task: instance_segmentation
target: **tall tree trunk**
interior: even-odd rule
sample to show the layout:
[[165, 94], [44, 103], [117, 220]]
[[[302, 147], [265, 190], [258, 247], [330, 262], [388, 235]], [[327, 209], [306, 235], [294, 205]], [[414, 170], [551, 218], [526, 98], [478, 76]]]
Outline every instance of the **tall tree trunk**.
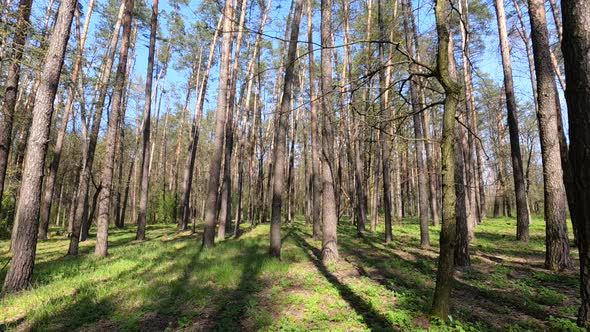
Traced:
[[223, 11], [223, 34], [221, 48], [221, 58], [219, 64], [219, 84], [217, 98], [217, 107], [214, 148], [212, 152], [209, 169], [209, 176], [206, 201], [205, 224], [203, 236], [203, 246], [208, 247], [213, 246], [214, 242], [216, 222], [217, 218], [219, 180], [224, 143], [227, 107], [229, 91], [231, 87], [230, 74], [230, 67], [232, 39], [232, 23], [231, 19], [233, 10], [232, 0], [226, 0]]
[[326, 264], [337, 261], [339, 257], [337, 243], [337, 232], [338, 212], [336, 208], [335, 179], [334, 156], [333, 111], [333, 86], [331, 52], [332, 42], [332, 0], [321, 0], [321, 44], [322, 48], [321, 53], [321, 99], [322, 121], [321, 128], [322, 150], [322, 179], [323, 185], [322, 196], [323, 228], [322, 251], [322, 262]]
[[320, 179], [321, 175], [320, 170], [320, 154], [318, 121], [320, 121], [319, 117], [318, 106], [316, 102], [317, 97], [315, 91], [315, 65], [313, 55], [313, 36], [312, 32], [313, 28], [312, 15], [312, 0], [307, 0], [307, 30], [308, 52], [308, 69], [310, 96], [310, 103], [311, 113], [310, 117], [311, 125], [311, 158], [312, 170], [311, 174], [312, 192], [312, 235], [314, 239], [319, 239], [321, 232], [321, 222], [320, 218], [321, 212], [321, 186]]
[[84, 26], [80, 34], [79, 14], [76, 10], [76, 23], [78, 38], [78, 43], [74, 65], [71, 75], [71, 81], [68, 87], [68, 98], [66, 102], [61, 126], [58, 131], [55, 145], [53, 149], [53, 155], [47, 175], [41, 209], [40, 217], [39, 238], [43, 240], [47, 239], [47, 231], [53, 196], [55, 189], [55, 184], [57, 173], [61, 158], [61, 153], [66, 132], [68, 120], [73, 108], [74, 101], [76, 96], [76, 86], [82, 63], [82, 57], [89, 25], [94, 4], [94, 0], [90, 0], [87, 6], [85, 17]]
[[465, 130], [462, 128], [456, 128], [457, 135], [454, 154], [455, 168], [454, 172], [455, 176], [456, 210], [456, 245], [454, 254], [455, 266], [465, 267], [470, 265], [469, 246], [469, 228], [466, 210], [466, 202], [465, 183], [464, 154], [463, 149], [465, 145]]
[[[150, 40], [149, 45], [145, 92], [143, 115], [143, 127], [142, 133], [143, 137], [142, 144], [142, 153], [140, 173], [141, 184], [139, 210], [137, 224], [136, 240], [145, 240], [145, 235], [147, 207], [149, 195], [149, 174], [151, 155], [149, 144], [150, 139], [151, 115], [152, 85], [157, 28], [158, 6], [158, 0], [152, 0], [152, 11], [150, 25]], [[110, 193], [106, 198], [110, 201]], [[104, 188], [110, 192], [110, 188]], [[110, 181], [112, 183], [112, 173]]]
[[0, 212], [2, 209], [2, 197], [5, 183], [8, 160], [11, 144], [13, 122], [14, 114], [18, 96], [21, 64], [23, 56], [23, 52], [29, 30], [31, 8], [32, 0], [20, 0], [18, 6], [16, 14], [17, 18], [14, 37], [12, 41], [10, 58], [11, 62], [9, 66], [4, 89], [4, 100], [0, 110]]
[[[424, 106], [419, 97], [420, 82], [416, 78], [410, 79], [410, 96], [412, 107], [414, 126], [414, 135], [415, 139], [418, 182], [420, 234], [420, 239], [421, 247], [425, 248], [430, 245], [428, 226], [428, 195], [427, 180], [426, 176], [427, 172], [423, 158], [424, 144], [424, 137], [422, 127], [422, 120], [421, 111]], [[418, 46], [414, 44], [408, 20], [409, 14], [411, 7], [409, 2], [403, 1], [402, 4], [404, 12], [404, 20], [403, 22], [406, 41], [406, 48], [409, 54], [412, 58], [418, 51]], [[413, 63], [410, 67], [410, 73], [417, 73], [417, 68]]]
[[556, 104], [556, 95], [555, 78], [550, 58], [548, 32], [546, 22], [544, 0], [528, 0], [534, 61], [535, 65], [537, 82], [538, 107], [539, 107], [537, 115], [539, 126], [543, 166], [546, 232], [546, 252], [545, 267], [552, 270], [559, 270], [571, 267], [572, 263], [569, 251], [566, 228], [565, 191], [561, 161]]
[[283, 85], [283, 93], [279, 111], [276, 116], [277, 118], [273, 146], [274, 147], [272, 159], [273, 169], [273, 188], [270, 237], [270, 243], [269, 254], [274, 257], [280, 258], [281, 244], [281, 237], [280, 233], [284, 175], [285, 170], [286, 142], [286, 137], [288, 129], [288, 119], [290, 111], [290, 106], [293, 92], [292, 92], [296, 77], [294, 73], [297, 50], [297, 41], [299, 33], [299, 28], [303, 7], [302, 0], [294, 0], [295, 4], [292, 21], [291, 30], [291, 34], [288, 48]]
[[[106, 59], [100, 75], [98, 86], [99, 92], [94, 104], [94, 112], [92, 124], [88, 139], [88, 143], [83, 144], [83, 159], [82, 166], [75, 196], [76, 201], [76, 205], [72, 231], [68, 252], [69, 255], [78, 255], [79, 241], [85, 239], [86, 232], [81, 232], [83, 227], [87, 229], [87, 209], [90, 179], [92, 175], [92, 170], [95, 154], [94, 154], [97, 142], [108, 83], [114, 61], [119, 32], [125, 10], [126, 2], [122, 2], [119, 11], [117, 19], [106, 54]], [[83, 137], [87, 137], [85, 121], [83, 121]]]
[[[102, 257], [108, 256], [108, 233], [111, 191], [113, 175], [116, 137], [119, 123], [119, 117], [125, 115], [121, 113], [123, 90], [125, 84], [127, 73], [127, 61], [130, 44], [131, 26], [134, 0], [125, 0], [125, 11], [123, 21], [123, 29], [119, 57], [119, 61], [115, 78], [108, 125], [106, 140], [106, 146], [101, 179], [102, 189], [99, 198], [97, 225], [97, 237], [95, 251], [95, 255]], [[156, 7], [157, 9], [157, 0], [155, 0]]]
[[17, 228], [16, 233], [11, 235], [15, 238], [10, 266], [3, 284], [2, 293], [8, 293], [21, 291], [29, 285], [31, 281], [36, 251], [37, 236], [44, 162], [46, 155], [50, 129], [54, 103], [62, 67], [64, 62], [67, 43], [70, 33], [70, 29], [77, 1], [71, 0], [64, 0], [60, 4], [52, 37], [43, 64], [40, 86], [37, 92], [30, 132], [25, 155], [23, 175], [16, 215]]
[[435, 3], [436, 30], [438, 36], [436, 62], [436, 68], [437, 78], [445, 91], [442, 138], [441, 143], [442, 187], [443, 204], [442, 209], [442, 226], [440, 238], [440, 251], [435, 289], [431, 313], [445, 320], [449, 318], [449, 307], [450, 295], [454, 277], [454, 260], [456, 229], [455, 164], [454, 160], [455, 148], [455, 116], [457, 107], [462, 89], [456, 78], [453, 50], [449, 47], [451, 42], [450, 38], [449, 15], [446, 1], [438, 0]]
[[520, 143], [517, 107], [514, 91], [509, 46], [503, 0], [495, 0], [494, 3], [496, 10], [498, 26], [498, 30], [504, 75], [504, 85], [506, 96], [506, 103], [512, 162], [514, 183], [516, 198], [517, 220], [517, 232], [516, 236], [519, 241], [527, 242], [529, 238], [529, 230], [530, 218], [528, 208], [528, 199], [525, 185]]
[[570, 147], [569, 155], [574, 177], [574, 190], [575, 222], [577, 226], [580, 264], [580, 293], [582, 302], [578, 315], [578, 325], [590, 330], [590, 207], [587, 203], [590, 199], [590, 153], [589, 155], [590, 139], [588, 133], [590, 129], [590, 77], [590, 26], [587, 21], [590, 16], [590, 4], [584, 1], [562, 0], [561, 5], [563, 16], [563, 29], [562, 52], [564, 56], [564, 61], [567, 87], [566, 92], [566, 97], [568, 109]]

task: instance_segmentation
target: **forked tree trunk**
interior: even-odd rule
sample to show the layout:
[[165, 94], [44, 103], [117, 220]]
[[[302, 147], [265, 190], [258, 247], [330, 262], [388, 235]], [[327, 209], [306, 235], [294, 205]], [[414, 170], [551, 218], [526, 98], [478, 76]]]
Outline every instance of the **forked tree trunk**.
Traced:
[[17, 225], [16, 234], [11, 234], [15, 238], [10, 266], [3, 284], [2, 293], [18, 292], [29, 286], [32, 278], [33, 267], [35, 259], [40, 205], [44, 163], [46, 155], [52, 116], [54, 110], [53, 106], [64, 61], [66, 48], [70, 33], [70, 29], [77, 1], [71, 0], [64, 0], [60, 4], [51, 40], [43, 64], [40, 84], [37, 92], [29, 138], [25, 155], [23, 175], [15, 221]]

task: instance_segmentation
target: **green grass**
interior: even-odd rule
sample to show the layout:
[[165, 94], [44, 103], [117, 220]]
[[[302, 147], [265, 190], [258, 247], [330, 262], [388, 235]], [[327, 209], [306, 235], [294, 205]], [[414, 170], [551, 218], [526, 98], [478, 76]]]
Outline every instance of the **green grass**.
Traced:
[[[554, 330], [575, 331], [574, 317], [579, 303], [576, 271], [554, 272], [543, 270], [544, 246], [544, 224], [537, 217], [531, 226], [531, 239], [527, 244], [514, 241], [515, 221], [507, 218], [487, 219], [478, 227], [471, 245], [472, 267], [458, 271], [453, 296], [453, 317], [450, 323], [429, 320], [428, 313], [435, 280], [439, 228], [431, 227], [431, 249], [419, 249], [419, 227], [415, 220], [405, 220], [403, 225], [394, 225], [394, 241], [386, 246], [382, 241], [382, 230], [357, 239], [354, 227], [343, 222], [338, 229], [341, 261], [335, 266], [323, 266], [318, 258], [321, 242], [310, 238], [311, 229], [300, 221], [283, 227], [282, 261], [267, 257], [269, 225], [260, 225], [247, 231], [239, 238], [219, 242], [212, 249], [200, 249], [200, 234], [176, 233], [174, 225], [152, 225], [148, 227], [148, 241], [135, 243], [133, 226], [122, 230], [110, 229], [110, 257], [103, 259], [93, 257], [94, 238], [82, 243], [80, 257], [66, 257], [68, 239], [56, 235], [38, 245], [33, 284], [29, 290], [0, 299], [0, 328], [20, 330], [166, 330], [263, 331], [407, 331]], [[0, 268], [8, 261], [8, 241], [0, 241]], [[2, 279], [7, 271], [5, 267], [0, 273]]]

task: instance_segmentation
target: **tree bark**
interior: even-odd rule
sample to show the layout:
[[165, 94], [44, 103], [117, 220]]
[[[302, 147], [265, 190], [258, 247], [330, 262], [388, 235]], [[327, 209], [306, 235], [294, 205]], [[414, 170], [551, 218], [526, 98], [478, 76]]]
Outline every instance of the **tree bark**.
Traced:
[[29, 30], [31, 8], [32, 0], [20, 0], [18, 6], [16, 14], [17, 18], [14, 37], [12, 41], [11, 49], [10, 62], [7, 74], [4, 90], [4, 101], [0, 109], [0, 212], [2, 209], [2, 196], [5, 185], [6, 174], [11, 143], [13, 122], [14, 114], [17, 101], [19, 87], [21, 63], [23, 56], [23, 52]]
[[219, 84], [217, 98], [217, 103], [214, 148], [212, 152], [209, 170], [209, 176], [206, 201], [205, 224], [202, 242], [204, 247], [209, 247], [213, 246], [214, 242], [216, 222], [217, 218], [219, 180], [224, 141], [228, 96], [231, 85], [230, 78], [230, 64], [232, 40], [232, 23], [231, 19], [233, 10], [232, 1], [226, 0], [223, 11], [223, 26], [222, 30], [223, 34], [221, 48], [221, 58], [219, 64]]
[[454, 160], [455, 148], [455, 115], [462, 88], [456, 80], [456, 74], [454, 70], [454, 56], [449, 46], [451, 41], [450, 37], [449, 14], [446, 1], [438, 0], [435, 3], [436, 30], [438, 36], [436, 62], [437, 78], [445, 91], [442, 138], [441, 143], [442, 187], [443, 204], [442, 209], [442, 222], [440, 240], [440, 251], [435, 289], [431, 313], [445, 320], [449, 318], [449, 309], [450, 295], [454, 278], [454, 256], [456, 240], [456, 205], [455, 182], [455, 164]]
[[496, 10], [499, 37], [500, 41], [500, 49], [502, 60], [504, 76], [504, 85], [506, 97], [506, 103], [510, 142], [513, 172], [513, 176], [516, 198], [517, 220], [517, 230], [516, 239], [527, 243], [529, 237], [529, 230], [530, 218], [528, 208], [528, 199], [525, 185], [520, 143], [517, 107], [513, 84], [512, 72], [509, 46], [503, 0], [495, 0], [494, 3]]
[[590, 154], [588, 153], [590, 145], [590, 115], [588, 111], [590, 107], [590, 4], [584, 1], [562, 0], [561, 5], [563, 16], [563, 28], [562, 51], [564, 58], [566, 81], [566, 97], [568, 109], [570, 147], [569, 152], [570, 161], [574, 176], [574, 189], [575, 223], [577, 224], [580, 265], [580, 293], [582, 302], [578, 314], [578, 325], [590, 330], [590, 207], [587, 203], [590, 199]]
[[550, 58], [548, 33], [545, 13], [544, 0], [528, 0], [534, 63], [536, 71], [538, 103], [538, 111], [537, 115], [539, 127], [543, 166], [546, 232], [546, 252], [545, 267], [552, 270], [560, 270], [571, 267], [572, 263], [569, 251], [566, 228], [566, 222], [565, 200], [566, 194], [563, 179], [558, 128], [558, 114], [556, 108], [556, 95], [555, 78]]
[[17, 225], [13, 250], [10, 266], [4, 281], [2, 293], [18, 292], [29, 286], [31, 281], [36, 251], [37, 236], [44, 162], [46, 154], [54, 102], [64, 61], [67, 43], [75, 9], [76, 1], [72, 0], [64, 0], [60, 4], [51, 40], [44, 60], [40, 83], [35, 100], [30, 135], [27, 144], [27, 150], [25, 154], [23, 175], [15, 221]]
[[281, 225], [281, 213], [282, 207], [286, 149], [286, 139], [288, 128], [288, 118], [291, 111], [290, 106], [293, 93], [293, 87], [296, 77], [294, 73], [297, 50], [297, 41], [299, 33], [299, 28], [303, 7], [302, 0], [294, 0], [295, 4], [292, 21], [290, 38], [287, 55], [283, 85], [283, 93], [279, 111], [276, 115], [276, 125], [273, 145], [274, 149], [272, 158], [273, 170], [273, 188], [270, 237], [270, 243], [269, 254], [274, 257], [280, 258], [281, 244], [281, 237], [280, 233]]
[[120, 115], [125, 116], [121, 113], [123, 90], [125, 84], [127, 73], [127, 61], [130, 44], [131, 24], [133, 13], [134, 0], [125, 0], [122, 38], [119, 53], [119, 61], [115, 78], [111, 103], [112, 107], [110, 112], [106, 140], [106, 145], [101, 180], [102, 189], [99, 198], [97, 225], [97, 237], [95, 251], [95, 256], [106, 257], [108, 254], [108, 233], [111, 193], [114, 166], [115, 146], [118, 125]]
[[339, 257], [337, 242], [337, 232], [338, 212], [336, 208], [335, 180], [334, 157], [333, 113], [333, 86], [331, 52], [332, 42], [332, 0], [321, 0], [321, 44], [322, 48], [321, 53], [321, 98], [322, 122], [321, 126], [322, 152], [322, 179], [323, 185], [322, 196], [323, 228], [322, 251], [322, 262], [326, 264], [337, 261]]
[[[147, 207], [149, 196], [149, 173], [151, 156], [151, 152], [149, 147], [151, 124], [151, 113], [152, 85], [154, 61], [156, 37], [157, 31], [158, 5], [158, 0], [152, 0], [152, 11], [150, 23], [150, 33], [145, 91], [144, 107], [143, 111], [142, 150], [142, 156], [140, 166], [140, 174], [141, 184], [139, 210], [137, 224], [136, 240], [145, 240], [145, 235]], [[106, 198], [110, 201], [110, 193]], [[110, 181], [112, 183], [112, 174]], [[110, 191], [110, 188], [104, 188]]]

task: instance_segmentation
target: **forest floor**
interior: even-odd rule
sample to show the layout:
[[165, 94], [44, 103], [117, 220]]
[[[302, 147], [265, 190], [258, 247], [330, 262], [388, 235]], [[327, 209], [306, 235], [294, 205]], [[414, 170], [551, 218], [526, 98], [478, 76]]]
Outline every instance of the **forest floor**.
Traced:
[[[445, 324], [427, 319], [435, 278], [439, 228], [431, 227], [431, 249], [419, 249], [419, 224], [414, 220], [404, 220], [403, 225], [394, 225], [394, 242], [384, 246], [381, 232], [369, 233], [358, 239], [354, 227], [343, 223], [338, 230], [341, 261], [333, 266], [324, 266], [318, 258], [321, 242], [310, 238], [311, 229], [299, 221], [283, 227], [282, 261], [267, 257], [269, 225], [246, 229], [240, 238], [218, 242], [213, 249], [200, 249], [201, 232], [176, 234], [174, 225], [150, 225], [147, 231], [149, 239], [143, 242], [134, 242], [135, 228], [131, 225], [122, 230], [111, 229], [110, 256], [104, 260], [93, 256], [94, 238], [82, 243], [80, 257], [66, 257], [68, 241], [64, 236], [53, 235], [49, 241], [39, 242], [32, 289], [16, 295], [9, 295], [0, 301], [0, 329], [15, 330], [95, 331], [124, 330], [161, 331], [165, 330], [264, 331], [391, 331], [444, 330], [574, 331], [579, 289], [576, 270], [554, 273], [543, 269], [544, 251], [544, 224], [539, 218], [533, 220], [530, 243], [520, 243], [514, 240], [515, 220], [503, 218], [485, 220], [477, 229], [470, 248], [472, 267], [457, 271], [452, 307], [453, 321]], [[6, 273], [8, 240], [0, 241], [0, 281]]]

